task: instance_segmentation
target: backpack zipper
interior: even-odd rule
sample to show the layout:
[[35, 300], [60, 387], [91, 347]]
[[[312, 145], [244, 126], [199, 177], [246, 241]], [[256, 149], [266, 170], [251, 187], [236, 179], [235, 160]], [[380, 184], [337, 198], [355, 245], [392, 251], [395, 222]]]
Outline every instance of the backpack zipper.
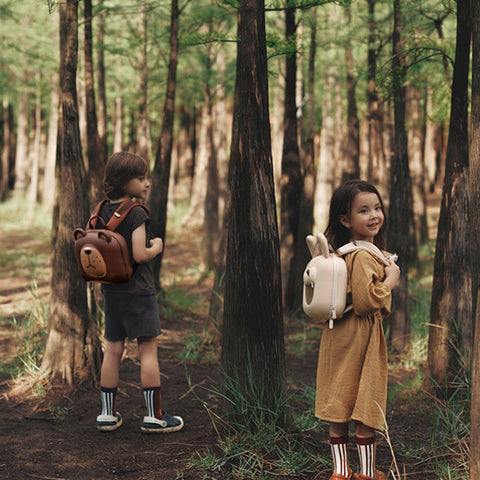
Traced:
[[334, 320], [336, 317], [336, 294], [338, 286], [338, 278], [339, 262], [339, 258], [335, 254], [331, 254], [333, 261], [333, 280], [331, 300], [330, 310], [329, 323], [329, 328], [332, 329], [333, 327]]

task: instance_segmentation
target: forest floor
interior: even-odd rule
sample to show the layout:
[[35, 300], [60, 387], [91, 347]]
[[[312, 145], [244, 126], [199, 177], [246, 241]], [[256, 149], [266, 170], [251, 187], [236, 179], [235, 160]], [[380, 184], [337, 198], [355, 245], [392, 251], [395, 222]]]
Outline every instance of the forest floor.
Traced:
[[[135, 345], [130, 342], [122, 365], [117, 407], [124, 417], [124, 425], [113, 433], [99, 433], [94, 426], [99, 409], [99, 395], [97, 387], [84, 385], [51, 385], [43, 395], [15, 394], [18, 383], [6, 373], [0, 373], [0, 480], [55, 479], [105, 480], [110, 479], [139, 480], [222, 479], [221, 470], [207, 472], [191, 461], [200, 455], [223, 456], [216, 420], [220, 414], [217, 395], [217, 364], [178, 360], [178, 353], [184, 351], [186, 339], [194, 333], [201, 336], [206, 324], [205, 314], [186, 309], [162, 319], [163, 332], [158, 341], [163, 387], [163, 407], [172, 415], [181, 415], [186, 423], [183, 430], [172, 434], [145, 435], [140, 432], [141, 419], [145, 414], [142, 394], [139, 384], [139, 365]], [[414, 389], [403, 388], [389, 404], [387, 418], [393, 451], [400, 471], [405, 480], [427, 480], [439, 478], [433, 471], [427, 450], [431, 441], [432, 401]], [[33, 277], [27, 272], [13, 272], [5, 265], [0, 270], [0, 364], [7, 364], [13, 361], [20, 351], [17, 329], [9, 317], [15, 317], [19, 323], [35, 301], [30, 292]], [[178, 273], [188, 265], [199, 264], [196, 245], [171, 240], [166, 249], [162, 272], [175, 280], [176, 287], [207, 296], [211, 285], [211, 277], [203, 276], [192, 281]], [[286, 359], [287, 380], [290, 390], [299, 391], [315, 384], [316, 361], [319, 339], [314, 339], [301, 356], [287, 351]], [[49, 242], [36, 240], [21, 232], [10, 231], [0, 235], [0, 251], [19, 248], [48, 255]], [[307, 448], [330, 457], [325, 426], [296, 434]], [[387, 472], [392, 464], [392, 451], [385, 439], [378, 437], [377, 466]], [[390, 385], [404, 385], [417, 375], [417, 368], [396, 367], [391, 369]], [[313, 473], [277, 475], [273, 478], [322, 480], [329, 478], [329, 467], [325, 465]], [[304, 398], [295, 402], [292, 408], [298, 414], [312, 414], [313, 405]], [[304, 324], [286, 323], [286, 343], [305, 328]], [[48, 280], [44, 277], [36, 286], [36, 297], [46, 301], [48, 293]], [[351, 467], [357, 468], [358, 462], [353, 441], [350, 446]]]

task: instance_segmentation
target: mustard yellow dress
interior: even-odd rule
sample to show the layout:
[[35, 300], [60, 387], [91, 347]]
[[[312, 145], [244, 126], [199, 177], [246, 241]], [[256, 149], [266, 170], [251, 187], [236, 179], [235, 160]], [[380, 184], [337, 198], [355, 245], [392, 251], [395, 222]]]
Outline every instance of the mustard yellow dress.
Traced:
[[351, 292], [354, 311], [342, 319], [336, 320], [333, 329], [324, 328], [321, 339], [317, 372], [315, 411], [316, 417], [329, 422], [342, 423], [352, 421], [358, 421], [373, 429], [384, 430], [384, 421], [380, 408], [385, 413], [386, 407], [388, 371], [386, 342], [383, 327], [383, 320], [390, 313], [391, 303], [391, 290], [383, 281], [385, 276], [383, 264], [365, 250], [358, 250], [345, 256], [349, 278], [348, 292]]

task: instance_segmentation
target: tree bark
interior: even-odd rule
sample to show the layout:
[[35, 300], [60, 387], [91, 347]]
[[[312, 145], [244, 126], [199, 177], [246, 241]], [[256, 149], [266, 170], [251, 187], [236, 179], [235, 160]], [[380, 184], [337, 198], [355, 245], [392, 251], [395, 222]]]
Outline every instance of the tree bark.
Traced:
[[[97, 32], [97, 69], [96, 67], [97, 75], [98, 107], [97, 109], [98, 125], [98, 132], [100, 139], [100, 144], [104, 151], [104, 158], [107, 159], [108, 155], [107, 132], [107, 106], [105, 80], [104, 40], [105, 32], [105, 28], [104, 11], [101, 11], [97, 18], [97, 23], [98, 27]], [[98, 5], [101, 9], [103, 6], [104, 0], [99, 0]]]
[[[465, 253], [471, 251], [469, 206], [468, 199], [468, 84], [471, 24], [469, 0], [458, 0], [457, 5], [457, 38], [455, 62], [452, 86], [451, 111], [444, 186], [439, 220], [435, 255], [431, 310], [431, 323], [428, 350], [428, 370], [434, 384], [441, 387], [436, 392], [441, 395], [445, 386], [454, 378], [468, 367], [472, 358], [473, 333], [472, 316], [472, 302], [467, 292], [472, 292], [472, 274], [478, 275], [478, 271], [472, 272], [471, 257]], [[478, 209], [478, 205], [473, 205], [472, 209]], [[476, 231], [473, 238], [479, 237]]]
[[115, 97], [115, 104], [113, 122], [113, 151], [118, 152], [123, 151], [123, 103], [121, 97]]
[[13, 119], [13, 113], [12, 106], [5, 97], [2, 103], [2, 137], [1, 160], [0, 183], [0, 202], [5, 201], [9, 193], [11, 186], [11, 159], [14, 154], [14, 145], [11, 140], [13, 134], [14, 136]]
[[14, 193], [20, 196], [25, 195], [29, 183], [28, 166], [28, 135], [27, 131], [28, 127], [28, 108], [27, 95], [25, 92], [21, 92], [20, 96], [17, 123], [17, 137], [15, 163], [15, 176]]
[[[359, 121], [357, 112], [356, 95], [355, 91], [356, 85], [354, 77], [354, 68], [353, 51], [350, 38], [348, 36], [345, 50], [346, 72], [347, 100], [347, 132], [344, 153], [344, 165], [342, 175], [342, 183], [350, 179], [356, 179], [360, 177], [360, 153], [359, 130]], [[351, 7], [349, 5], [344, 8], [347, 26], [350, 28], [351, 24]]]
[[368, 26], [369, 31], [368, 42], [368, 72], [367, 97], [367, 112], [366, 116], [368, 124], [368, 155], [367, 178], [372, 183], [381, 191], [387, 190], [387, 184], [385, 147], [383, 139], [384, 129], [384, 117], [382, 109], [382, 103], [377, 91], [376, 81], [377, 63], [376, 38], [377, 34], [375, 16], [375, 10], [376, 0], [367, 0], [368, 4], [369, 19]]
[[315, 140], [315, 64], [317, 35], [316, 14], [316, 7], [312, 7], [312, 13], [313, 19], [311, 25], [308, 65], [306, 116], [306, 120], [303, 162], [303, 185], [300, 205], [298, 239], [296, 247], [295, 262], [295, 272], [293, 276], [296, 280], [293, 292], [293, 305], [297, 305], [301, 309], [303, 296], [303, 283], [297, 280], [303, 278], [303, 272], [307, 263], [311, 257], [305, 242], [306, 236], [312, 234], [314, 230], [314, 204], [316, 181]]
[[322, 113], [322, 121], [320, 145], [317, 179], [315, 190], [314, 215], [316, 231], [322, 231], [326, 228], [328, 221], [329, 206], [334, 184], [335, 148], [334, 150], [336, 131], [335, 119], [333, 115], [334, 103], [332, 99], [335, 80], [331, 74], [327, 74], [325, 81], [325, 92]]
[[205, 202], [207, 186], [208, 164], [209, 155], [208, 146], [208, 134], [207, 130], [208, 124], [208, 108], [204, 104], [201, 108], [197, 141], [196, 154], [194, 168], [194, 174], [191, 191], [189, 209], [182, 221], [182, 227], [187, 228], [194, 232], [199, 232], [203, 230], [205, 221]]
[[[268, 412], [278, 412], [278, 405], [285, 389], [285, 370], [280, 257], [272, 162], [268, 96], [268, 74], [266, 50], [264, 0], [244, 0], [239, 4], [237, 62], [237, 72], [235, 90], [232, 146], [230, 169], [231, 210], [228, 227], [224, 317], [222, 351], [222, 369], [226, 381], [233, 379], [238, 383], [237, 387], [253, 409], [262, 403], [268, 416]], [[236, 418], [234, 409], [235, 399], [227, 405], [227, 416]], [[280, 415], [278, 419], [268, 419], [280, 423], [285, 422], [285, 415]]]
[[100, 344], [92, 322], [88, 315], [86, 286], [78, 271], [72, 241], [72, 230], [77, 226], [84, 224], [88, 215], [88, 203], [86, 177], [81, 150], [76, 89], [76, 80], [78, 45], [78, 0], [68, 0], [59, 4], [60, 18], [60, 76], [62, 113], [59, 128], [56, 171], [58, 196], [54, 212], [52, 231], [52, 245], [53, 251], [51, 267], [52, 272], [49, 326], [46, 348], [41, 367], [42, 374], [68, 383], [89, 378], [96, 378], [100, 365]]
[[176, 157], [177, 161], [176, 168], [175, 197], [181, 200], [188, 200], [190, 197], [194, 172], [195, 133], [194, 115], [192, 115], [189, 109], [186, 105], [180, 105], [178, 116], [179, 116], [179, 125], [176, 146]]
[[302, 306], [295, 304], [295, 284], [299, 279], [295, 277], [296, 271], [295, 266], [296, 262], [295, 255], [298, 243], [300, 205], [302, 192], [303, 180], [300, 165], [300, 155], [298, 141], [298, 132], [296, 98], [296, 87], [297, 67], [295, 7], [289, 7], [285, 10], [286, 18], [286, 40], [292, 51], [286, 56], [286, 72], [284, 106], [284, 131], [282, 161], [281, 194], [280, 250], [282, 269], [282, 286], [284, 306], [287, 311], [291, 312]]
[[214, 268], [218, 253], [220, 232], [219, 227], [219, 180], [218, 176], [216, 150], [214, 143], [213, 97], [210, 87], [207, 85], [206, 97], [207, 121], [206, 129], [207, 133], [207, 152], [208, 157], [207, 170], [207, 186], [205, 200], [204, 244], [203, 256], [206, 267], [210, 269]]
[[146, 159], [149, 164], [151, 160], [151, 148], [150, 125], [148, 115], [148, 65], [147, 61], [148, 55], [147, 41], [148, 43], [147, 26], [147, 16], [146, 9], [147, 7], [146, 0], [142, 0], [140, 7], [140, 18], [138, 24], [138, 30], [142, 46], [139, 53], [138, 58], [137, 70], [138, 74], [138, 90], [139, 92], [138, 107], [137, 142], [135, 149], [136, 153]]
[[[227, 150], [230, 144], [228, 132], [231, 132], [231, 114], [227, 110], [225, 94], [225, 85], [222, 80], [216, 87], [217, 97], [214, 107], [214, 123], [216, 159], [217, 159], [218, 191], [219, 236], [218, 245], [214, 268], [214, 282], [210, 293], [209, 320], [214, 329], [214, 341], [219, 343], [223, 322], [224, 277], [225, 271], [227, 235], [226, 225], [229, 215], [228, 167], [229, 161]], [[226, 58], [224, 45], [220, 45], [216, 60], [216, 67], [221, 79], [225, 78], [226, 68]]]
[[60, 104], [59, 99], [59, 81], [57, 73], [52, 78], [51, 87], [50, 118], [48, 130], [47, 145], [46, 153], [44, 178], [43, 193], [43, 202], [49, 212], [52, 212], [55, 201], [55, 173], [56, 151]]
[[90, 205], [94, 207], [103, 197], [103, 177], [106, 160], [106, 151], [99, 135], [96, 108], [94, 82], [93, 48], [92, 27], [92, 0], [84, 0], [84, 42], [85, 78], [86, 117], [88, 170], [88, 177], [90, 185]]
[[474, 331], [471, 391], [470, 427], [470, 479], [480, 478], [480, 410], [478, 406], [480, 402], [480, 313], [479, 290], [479, 279], [477, 273], [480, 268], [480, 258], [478, 254], [480, 244], [478, 230], [480, 223], [480, 85], [480, 2], [471, 0], [472, 44], [472, 99], [470, 123], [471, 139], [469, 154], [469, 174], [470, 210], [471, 214], [470, 229], [471, 233], [470, 258], [472, 262], [473, 283], [472, 288], [473, 307], [472, 311]]
[[412, 246], [410, 253], [410, 259], [417, 259], [417, 245], [426, 241], [428, 237], [427, 223], [425, 181], [426, 173], [426, 167], [424, 159], [424, 130], [422, 126], [424, 123], [424, 118], [420, 111], [420, 91], [415, 87], [411, 86], [407, 88], [407, 109], [408, 123], [410, 127], [407, 135], [408, 139], [408, 151], [412, 152], [409, 161], [410, 168], [412, 175], [412, 187], [413, 209], [416, 241]]
[[394, 0], [394, 24], [392, 58], [394, 109], [394, 149], [390, 174], [390, 191], [388, 239], [388, 248], [399, 255], [398, 263], [401, 269], [401, 278], [393, 293], [390, 336], [391, 345], [394, 351], [401, 353], [406, 351], [410, 343], [410, 324], [408, 302], [408, 271], [410, 259], [410, 227], [412, 223], [412, 200], [411, 183], [408, 159], [408, 143], [405, 124], [405, 89], [404, 85], [405, 73], [405, 67], [403, 57], [401, 34], [402, 28], [402, 14], [400, 6], [400, 0]]
[[[175, 100], [176, 77], [178, 58], [178, 21], [179, 15], [178, 0], [171, 0], [170, 46], [170, 54], [168, 70], [167, 87], [163, 114], [162, 129], [157, 145], [155, 164], [152, 176], [152, 187], [149, 201], [151, 209], [151, 235], [161, 237], [166, 244], [166, 234], [167, 212], [171, 159], [172, 154]], [[159, 254], [152, 262], [155, 281], [157, 291], [160, 291], [160, 273], [163, 254]]]
[[[29, 150], [30, 178], [27, 195], [28, 203], [28, 207], [26, 215], [29, 222], [33, 221], [35, 214], [35, 208], [38, 201], [40, 160], [41, 155], [40, 151], [41, 147], [42, 124], [41, 103], [40, 93], [37, 90], [34, 111], [32, 117], [32, 142]], [[37, 71], [36, 76], [37, 81], [41, 76]]]

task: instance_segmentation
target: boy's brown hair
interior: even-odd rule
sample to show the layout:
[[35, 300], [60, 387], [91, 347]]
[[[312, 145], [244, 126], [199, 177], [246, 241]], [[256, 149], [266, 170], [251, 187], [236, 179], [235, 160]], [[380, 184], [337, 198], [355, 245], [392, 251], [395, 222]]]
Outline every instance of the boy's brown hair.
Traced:
[[112, 155], [107, 162], [105, 169], [103, 183], [103, 190], [108, 199], [115, 200], [124, 196], [126, 192], [126, 186], [130, 180], [147, 175], [149, 166], [146, 160], [140, 156], [130, 152], [117, 152]]

